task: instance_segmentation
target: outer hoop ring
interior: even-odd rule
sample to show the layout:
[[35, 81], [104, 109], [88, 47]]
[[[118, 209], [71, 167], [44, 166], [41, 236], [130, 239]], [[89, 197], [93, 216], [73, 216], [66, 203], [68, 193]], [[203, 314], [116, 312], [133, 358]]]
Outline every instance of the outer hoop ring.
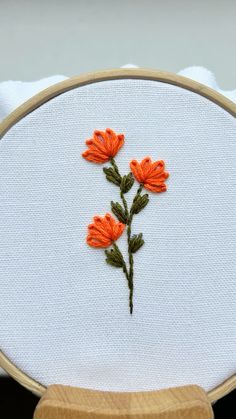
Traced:
[[[157, 81], [178, 86], [191, 91], [208, 99], [224, 109], [236, 118], [236, 104], [214, 90], [190, 79], [168, 72], [144, 69], [118, 69], [85, 74], [65, 80], [50, 87], [44, 90], [33, 97], [20, 106], [7, 117], [3, 121], [0, 125], [0, 141], [10, 128], [27, 115], [43, 104], [57, 96], [75, 88], [85, 85], [99, 82], [117, 79], [137, 79]], [[42, 396], [46, 389], [45, 387], [30, 377], [22, 371], [0, 350], [0, 366], [19, 383], [37, 395]], [[236, 388], [236, 373], [228, 379], [218, 386], [208, 392], [208, 396], [211, 403], [213, 403]]]

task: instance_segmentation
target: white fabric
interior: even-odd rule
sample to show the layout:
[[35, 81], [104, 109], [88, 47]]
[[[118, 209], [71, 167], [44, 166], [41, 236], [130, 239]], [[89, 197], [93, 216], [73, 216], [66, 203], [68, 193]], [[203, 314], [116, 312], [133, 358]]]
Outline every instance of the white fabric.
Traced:
[[[235, 141], [236, 123], [232, 115], [202, 96], [178, 87], [159, 82], [139, 80], [115, 80], [88, 85], [63, 94], [46, 103], [12, 127], [0, 143], [0, 282], [1, 296], [0, 317], [1, 321], [0, 336], [1, 348], [18, 367], [43, 384], [60, 383], [98, 389], [127, 391], [155, 389], [194, 383], [201, 385], [208, 391], [234, 373], [236, 362], [235, 303]], [[134, 220], [133, 232], [143, 232], [146, 244], [135, 256], [135, 274], [134, 315], [130, 316], [128, 308], [128, 288], [122, 272], [105, 264], [103, 251], [89, 248], [85, 243], [86, 227], [94, 214], [103, 214], [109, 210], [110, 199], [120, 199], [116, 187], [105, 180], [101, 166], [92, 164], [81, 158], [85, 139], [89, 138], [94, 129], [103, 129], [108, 126], [126, 135], [126, 142], [116, 159], [122, 172], [127, 174], [129, 161], [134, 158], [140, 159], [147, 155], [166, 161], [170, 176], [167, 194], [150, 194], [150, 203]], [[122, 250], [126, 249], [125, 236], [119, 240]]]
[[54, 84], [64, 80], [69, 77], [58, 75], [48, 77], [43, 79], [31, 82], [13, 81], [5, 81], [0, 83], [0, 121], [4, 118], [11, 112], [34, 95]]
[[229, 99], [234, 102], [236, 102], [236, 89], [235, 89], [231, 91], [227, 91], [220, 88], [216, 80], [214, 73], [207, 69], [203, 67], [197, 66], [193, 66], [183, 69], [177, 74], [187, 77], [205, 85], [215, 90], [225, 96]]
[[[20, 105], [34, 95], [44, 89], [52, 85], [68, 78], [68, 77], [60, 75], [56, 75], [33, 82], [7, 81], [0, 83], [0, 120], [7, 116], [11, 112]], [[181, 70], [178, 74], [194, 80], [206, 85], [214, 89], [227, 97], [234, 102], [236, 102], [236, 89], [231, 91], [225, 91], [219, 88], [214, 75], [212, 72], [203, 67], [197, 66], [192, 66]], [[137, 68], [137, 66], [132, 64], [127, 64], [121, 68]]]

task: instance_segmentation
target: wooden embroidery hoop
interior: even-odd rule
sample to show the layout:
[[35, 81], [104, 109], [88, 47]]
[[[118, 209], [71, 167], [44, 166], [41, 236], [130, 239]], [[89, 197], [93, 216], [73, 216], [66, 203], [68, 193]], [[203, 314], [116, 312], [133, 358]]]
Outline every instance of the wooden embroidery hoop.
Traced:
[[[116, 79], [135, 79], [152, 80], [175, 85], [205, 97], [224, 109], [236, 118], [236, 105], [228, 99], [214, 90], [197, 82], [181, 76], [167, 72], [142, 69], [118, 69], [86, 74], [68, 79], [46, 89], [39, 93], [19, 107], [6, 118], [3, 121], [0, 125], [0, 140], [12, 126], [31, 112], [46, 102], [55, 97], [68, 91], [81, 86], [98, 82]], [[39, 396], [45, 394], [46, 388], [42, 385], [17, 368], [11, 360], [7, 358], [3, 352], [0, 352], [0, 366], [17, 381], [32, 392]], [[217, 387], [208, 392], [208, 400], [212, 403], [219, 399], [231, 391], [236, 388], [236, 374], [235, 374]]]

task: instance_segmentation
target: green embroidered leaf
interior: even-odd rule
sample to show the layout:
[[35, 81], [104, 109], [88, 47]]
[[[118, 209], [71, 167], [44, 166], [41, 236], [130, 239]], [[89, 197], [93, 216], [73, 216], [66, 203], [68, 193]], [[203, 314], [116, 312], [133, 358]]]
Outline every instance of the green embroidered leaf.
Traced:
[[123, 176], [122, 180], [121, 181], [120, 188], [123, 193], [127, 193], [132, 187], [134, 183], [134, 178], [131, 172], [127, 175]]
[[106, 262], [112, 266], [120, 268], [123, 268], [124, 264], [124, 260], [122, 255], [119, 249], [117, 247], [110, 250], [105, 250], [106, 258]]
[[149, 197], [148, 194], [145, 194], [142, 196], [138, 194], [134, 199], [133, 202], [131, 209], [131, 212], [134, 214], [138, 214], [139, 212], [145, 208], [149, 201]]
[[106, 179], [110, 182], [118, 186], [120, 186], [122, 178], [120, 175], [114, 168], [110, 167], [109, 168], [105, 167], [103, 170], [106, 176]]
[[129, 246], [129, 251], [132, 253], [136, 253], [143, 245], [145, 243], [142, 237], [143, 236], [141, 232], [140, 234], [136, 235], [133, 235], [130, 241]]
[[116, 202], [111, 201], [111, 209], [113, 213], [118, 219], [120, 221], [124, 224], [128, 223], [127, 222], [127, 217], [123, 208], [118, 202], [114, 203]]

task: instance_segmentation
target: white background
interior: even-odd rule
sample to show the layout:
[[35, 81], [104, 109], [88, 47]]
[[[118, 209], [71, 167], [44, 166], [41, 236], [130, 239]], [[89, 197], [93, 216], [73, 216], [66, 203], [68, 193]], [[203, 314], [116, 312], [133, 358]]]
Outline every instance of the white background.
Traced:
[[16, 80], [34, 80], [55, 74], [63, 74], [69, 76], [84, 72], [107, 68], [114, 68], [130, 62], [143, 67], [151, 67], [176, 72], [189, 65], [201, 65], [214, 72], [221, 88], [230, 90], [235, 88], [235, 78], [236, 62], [235, 49], [236, 27], [236, 2], [232, 0], [132, 0], [40, 0], [0, 0], [0, 48], [1, 54], [0, 81], [11, 79]]

